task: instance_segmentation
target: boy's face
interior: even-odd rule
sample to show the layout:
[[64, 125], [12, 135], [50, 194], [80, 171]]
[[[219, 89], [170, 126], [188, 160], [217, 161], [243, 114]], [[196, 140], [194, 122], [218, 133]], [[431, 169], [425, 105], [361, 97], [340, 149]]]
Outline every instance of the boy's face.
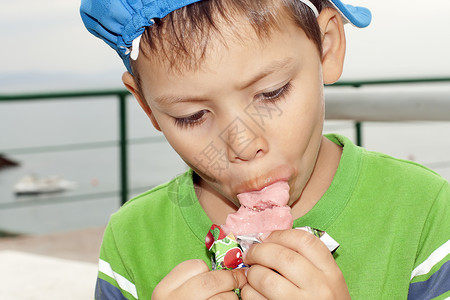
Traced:
[[286, 22], [280, 31], [275, 29], [268, 39], [259, 39], [249, 25], [239, 26], [239, 33], [249, 38], [238, 40], [224, 27], [222, 31], [226, 45], [222, 41], [213, 39], [209, 41], [209, 50], [200, 69], [173, 71], [164, 60], [140, 58], [138, 66], [142, 84], [142, 94], [149, 107], [147, 111], [156, 127], [162, 131], [171, 145], [181, 157], [203, 180], [217, 191], [218, 197], [225, 198], [239, 206], [236, 195], [242, 192], [258, 190], [278, 180], [287, 180], [290, 186], [290, 205], [298, 199], [314, 168], [321, 142], [324, 113], [322, 62], [316, 46], [307, 38], [303, 31], [290, 22]]

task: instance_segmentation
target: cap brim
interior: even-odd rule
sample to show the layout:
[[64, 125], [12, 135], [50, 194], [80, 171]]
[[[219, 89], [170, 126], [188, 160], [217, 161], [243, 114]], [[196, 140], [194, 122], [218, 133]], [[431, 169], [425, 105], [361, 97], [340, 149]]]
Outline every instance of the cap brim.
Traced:
[[354, 6], [342, 3], [340, 0], [329, 0], [342, 14], [350, 23], [357, 27], [362, 28], [366, 27], [370, 24], [372, 17], [370, 10], [364, 7]]

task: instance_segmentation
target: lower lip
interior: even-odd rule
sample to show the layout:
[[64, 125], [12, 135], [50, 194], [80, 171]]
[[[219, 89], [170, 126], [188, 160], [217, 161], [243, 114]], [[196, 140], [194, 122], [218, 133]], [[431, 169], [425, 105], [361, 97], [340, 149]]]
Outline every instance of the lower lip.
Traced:
[[[289, 180], [295, 172], [293, 167], [289, 166], [282, 166], [278, 167], [267, 174], [259, 176], [255, 179], [247, 183], [242, 184], [237, 190], [238, 193], [250, 192], [262, 190], [262, 189], [279, 181], [284, 181], [289, 182]], [[261, 188], [258, 189], [248, 189], [248, 186], [251, 186], [251, 183], [256, 183], [257, 186]]]

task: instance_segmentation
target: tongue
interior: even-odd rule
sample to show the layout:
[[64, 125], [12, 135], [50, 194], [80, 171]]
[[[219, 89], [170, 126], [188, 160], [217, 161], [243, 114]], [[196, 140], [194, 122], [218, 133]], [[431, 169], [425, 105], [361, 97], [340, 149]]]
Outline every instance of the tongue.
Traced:
[[288, 229], [292, 228], [293, 220], [290, 209], [287, 205], [289, 198], [289, 186], [287, 182], [283, 181], [279, 181], [266, 187], [259, 191], [254, 191], [246, 193], [242, 193], [237, 195], [241, 205], [237, 212], [227, 216], [226, 222], [222, 227], [227, 234], [231, 232], [235, 235], [252, 235], [279, 230]]
[[248, 208], [261, 208], [263, 211], [266, 207], [269, 208], [277, 206], [283, 206], [287, 205], [289, 198], [289, 185], [284, 181], [280, 181], [266, 187], [261, 190], [238, 194], [237, 197], [239, 200], [241, 205], [243, 205]]

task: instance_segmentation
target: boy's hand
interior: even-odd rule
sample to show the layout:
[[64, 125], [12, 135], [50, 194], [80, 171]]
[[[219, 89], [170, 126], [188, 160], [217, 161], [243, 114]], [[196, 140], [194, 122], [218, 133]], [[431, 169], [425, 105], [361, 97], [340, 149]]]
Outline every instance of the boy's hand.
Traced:
[[247, 282], [244, 274], [244, 270], [222, 270], [210, 271], [206, 263], [201, 260], [189, 260], [181, 263], [174, 268], [156, 287], [153, 292], [151, 299], [155, 300], [164, 299], [239, 299], [233, 291], [234, 289], [243, 287]]
[[291, 230], [275, 231], [260, 244], [253, 245], [245, 255], [244, 262], [251, 265], [247, 274], [247, 283], [241, 291], [242, 299], [351, 299], [349, 294], [343, 275], [326, 246], [315, 236], [302, 230], [290, 229]]

